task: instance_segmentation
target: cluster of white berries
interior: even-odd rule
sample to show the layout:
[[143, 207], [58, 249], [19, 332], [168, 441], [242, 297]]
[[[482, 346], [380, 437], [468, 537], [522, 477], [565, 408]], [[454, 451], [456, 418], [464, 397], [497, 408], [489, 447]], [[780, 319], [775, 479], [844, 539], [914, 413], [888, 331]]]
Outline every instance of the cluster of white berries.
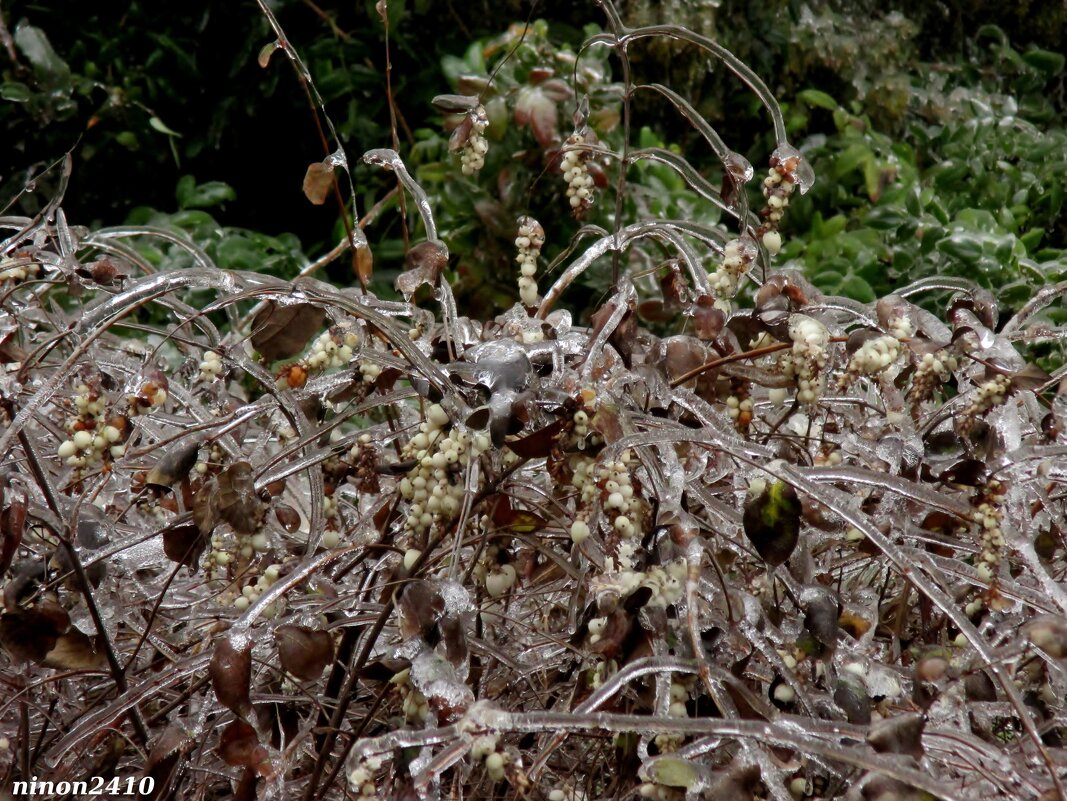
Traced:
[[488, 777], [495, 783], [502, 781], [505, 777], [506, 772], [505, 768], [511, 761], [510, 756], [507, 752], [499, 749], [497, 736], [493, 734], [486, 734], [478, 737], [473, 742], [470, 753], [473, 760], [484, 763]]
[[[780, 169], [772, 167], [763, 182], [763, 193], [767, 203], [765, 211], [765, 216], [770, 223], [777, 225], [781, 220], [788, 205], [795, 186]], [[764, 234], [765, 245], [769, 234], [776, 234], [778, 231], [771, 230]], [[780, 235], [777, 243], [780, 249]], [[772, 249], [768, 244], [768, 251]]]
[[338, 516], [338, 504], [332, 493], [323, 496], [323, 512], [324, 516], [328, 521], [332, 520]]
[[106, 400], [85, 383], [76, 386], [72, 404], [79, 415], [66, 420], [66, 428], [70, 436], [58, 446], [57, 455], [69, 466], [77, 468], [91, 467], [102, 462], [105, 457], [120, 458], [125, 454], [125, 445], [121, 444], [122, 432], [118, 427], [108, 422], [105, 414]]
[[[689, 690], [686, 685], [673, 680], [670, 686], [670, 704], [668, 710], [668, 717], [683, 718], [688, 717], [688, 711], [686, 707], [686, 702], [689, 697]], [[679, 750], [685, 737], [674, 734], [660, 734], [655, 737], [655, 742], [660, 753], [668, 753]]]
[[1005, 499], [1005, 487], [999, 482], [993, 481], [986, 486], [980, 502], [972, 514], [972, 518], [978, 527], [978, 535], [980, 551], [977, 558], [976, 567], [979, 577], [988, 584], [993, 581], [1001, 562], [1005, 543], [1003, 531], [1001, 526], [1004, 514], [1001, 506]]
[[372, 361], [360, 361], [359, 368], [364, 384], [372, 384], [376, 382], [382, 370], [380, 365]]
[[[211, 578], [217, 580], [224, 580], [227, 576], [227, 567], [233, 560], [234, 556], [226, 546], [225, 540], [222, 534], [213, 534], [211, 538], [211, 548], [206, 561], [206, 574]], [[251, 556], [251, 547], [249, 547], [249, 556]]]
[[314, 371], [346, 367], [351, 360], [355, 349], [359, 344], [358, 334], [350, 328], [345, 326], [335, 326], [319, 335], [313, 343], [310, 352], [304, 360], [308, 371]]
[[895, 335], [883, 335], [869, 340], [859, 347], [851, 357], [844, 373], [838, 380], [838, 390], [845, 390], [861, 376], [872, 376], [881, 373], [897, 362], [902, 350], [901, 341]]
[[127, 402], [130, 415], [135, 416], [145, 414], [164, 405], [168, 397], [168, 393], [165, 387], [150, 380], [142, 384], [137, 392], [127, 394]]
[[975, 391], [969, 403], [959, 417], [959, 432], [962, 437], [966, 438], [974, 428], [980, 416], [1003, 403], [1012, 384], [1008, 376], [998, 374], [979, 385]]
[[732, 299], [737, 292], [741, 276], [748, 272], [758, 255], [758, 251], [752, 239], [746, 235], [727, 242], [724, 248], [723, 259], [717, 270], [709, 275], [711, 290], [718, 299]]
[[408, 531], [424, 536], [439, 521], [452, 519], [459, 511], [463, 502], [465, 469], [472, 458], [476, 459], [491, 447], [489, 437], [483, 433], [472, 434], [453, 427], [445, 432], [450, 423], [447, 412], [438, 404], [432, 404], [427, 408], [424, 422], [420, 424], [419, 431], [403, 449], [404, 458], [415, 458], [416, 464], [400, 482], [399, 488], [402, 497], [410, 502], [405, 526]]
[[429, 701], [420, 691], [415, 688], [410, 679], [410, 669], [404, 669], [393, 676], [390, 681], [398, 690], [402, 698], [402, 710], [406, 720], [410, 723], [415, 724], [424, 723], [429, 715]]
[[378, 797], [375, 780], [375, 774], [381, 769], [383, 762], [382, 757], [375, 755], [368, 755], [358, 760], [356, 766], [347, 775], [349, 785], [355, 794], [356, 801], [377, 801]]
[[484, 167], [485, 159], [489, 146], [488, 141], [484, 134], [489, 122], [486, 109], [480, 104], [467, 113], [471, 128], [469, 136], [460, 151], [462, 173], [467, 176], [477, 173]]
[[[280, 572], [280, 565], [272, 564], [267, 566], [254, 585], [250, 584], [243, 587], [240, 595], [234, 600], [234, 605], [238, 611], [244, 611], [257, 601], [263, 593], [279, 580]], [[268, 617], [273, 615], [273, 604], [265, 611]]]
[[922, 356], [913, 374], [911, 387], [908, 394], [908, 399], [912, 408], [913, 414], [917, 414], [922, 403], [932, 397], [938, 387], [948, 381], [958, 365], [956, 356], [947, 350], [943, 349], [933, 353], [927, 353]]
[[508, 592], [517, 580], [517, 573], [515, 567], [510, 564], [501, 564], [497, 558], [500, 552], [499, 547], [495, 544], [491, 544], [484, 549], [481, 557], [471, 573], [475, 579], [483, 584], [489, 596], [493, 598], [499, 598]]
[[224, 367], [219, 353], [212, 350], [208, 350], [204, 352], [203, 357], [198, 366], [199, 373], [196, 379], [201, 382], [212, 382], [224, 373]]
[[566, 193], [571, 207], [576, 217], [581, 218], [593, 203], [594, 180], [590, 173], [586, 163], [587, 153], [579, 147], [587, 141], [584, 135], [577, 132], [568, 137], [564, 146], [565, 150], [560, 165], [567, 186]]
[[735, 423], [740, 430], [745, 430], [751, 422], [753, 418], [754, 405], [751, 397], [744, 397], [734, 394], [727, 397], [726, 402], [727, 412], [729, 416]]
[[8, 281], [16, 282], [25, 280], [36, 275], [39, 270], [39, 265], [35, 263], [20, 264], [16, 264], [14, 259], [3, 259], [0, 263], [0, 283]]
[[790, 318], [788, 329], [793, 345], [790, 352], [791, 360], [785, 364], [796, 378], [798, 383], [797, 399], [802, 403], [809, 405], [817, 402], [823, 393], [825, 382], [823, 371], [828, 359], [829, 331], [821, 322], [807, 315], [793, 314]]
[[628, 450], [622, 452], [618, 461], [601, 465], [598, 472], [606, 495], [602, 504], [602, 509], [619, 539], [617, 554], [617, 562], [620, 570], [629, 570], [633, 568], [635, 554], [640, 545], [640, 521], [642, 506], [640, 498], [636, 495], [630, 470], [632, 458]]
[[518, 232], [515, 244], [518, 253], [516, 259], [520, 268], [520, 276], [518, 280], [520, 299], [524, 306], [535, 307], [540, 301], [535, 278], [538, 258], [545, 241], [545, 235], [543, 227], [533, 218], [529, 216], [521, 216], [518, 221]]

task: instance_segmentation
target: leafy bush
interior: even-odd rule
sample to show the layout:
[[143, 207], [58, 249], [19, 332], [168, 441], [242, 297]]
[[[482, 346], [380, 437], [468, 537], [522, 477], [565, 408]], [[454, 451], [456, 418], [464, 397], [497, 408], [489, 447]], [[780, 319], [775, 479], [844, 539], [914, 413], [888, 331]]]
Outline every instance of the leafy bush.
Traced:
[[[1062, 586], [1067, 368], [1028, 364], [1023, 348], [1066, 338], [1048, 310], [1067, 294], [1067, 282], [1045, 285], [1004, 321], [994, 294], [963, 277], [928, 277], [867, 302], [823, 293], [796, 270], [774, 269], [791, 246], [783, 228], [807, 191], [852, 181], [852, 171], [815, 177], [763, 81], [714, 41], [679, 27], [626, 28], [606, 1], [607, 25], [579, 51], [607, 50], [621, 65], [619, 124], [598, 138], [593, 98], [561, 75], [579, 110], [539, 143], [544, 196], [582, 224], [550, 273], [541, 254], [561, 234], [523, 209], [511, 223], [519, 302], [495, 317], [458, 304], [448, 277], [449, 248], [426, 192], [394, 150], [367, 150], [364, 167], [387, 171], [418, 216], [423, 238], [410, 247], [393, 299], [314, 278], [339, 248], [300, 269], [248, 270], [201, 207], [229, 195], [223, 186], [182, 181], [178, 217], [95, 231], [69, 224], [58, 197], [37, 217], [1, 217], [0, 288], [0, 574], [5, 577], [0, 634], [0, 768], [6, 781], [52, 783], [148, 780], [152, 797], [475, 798], [946, 799], [1062, 797], [1067, 595]], [[626, 67], [630, 44], [652, 36], [684, 40], [728, 69], [765, 109], [775, 142], [759, 175], [677, 94], [640, 86]], [[512, 165], [494, 152], [488, 94], [438, 97], [438, 106], [456, 116], [446, 170], [491, 182]], [[714, 182], [640, 126], [625, 98], [655, 91], [694, 126], [719, 161]], [[308, 169], [309, 197], [350, 189], [343, 150]], [[380, 197], [344, 242], [368, 280]], [[606, 287], [587, 324], [566, 307], [585, 275], [601, 269]], [[264, 3], [282, 53], [301, 71], [301, 59]], [[251, 243], [295, 260], [293, 242]], [[515, 95], [537, 93], [552, 98], [515, 72]]]

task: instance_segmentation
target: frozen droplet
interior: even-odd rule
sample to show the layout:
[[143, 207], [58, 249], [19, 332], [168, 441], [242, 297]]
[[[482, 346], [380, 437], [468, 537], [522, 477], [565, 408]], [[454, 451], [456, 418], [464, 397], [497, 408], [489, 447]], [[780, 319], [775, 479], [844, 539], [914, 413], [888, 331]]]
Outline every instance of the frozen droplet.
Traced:
[[741, 184], [747, 183], [754, 177], [754, 169], [750, 162], [741, 154], [734, 152], [729, 152], [723, 160], [725, 170], [729, 173], [736, 183]]

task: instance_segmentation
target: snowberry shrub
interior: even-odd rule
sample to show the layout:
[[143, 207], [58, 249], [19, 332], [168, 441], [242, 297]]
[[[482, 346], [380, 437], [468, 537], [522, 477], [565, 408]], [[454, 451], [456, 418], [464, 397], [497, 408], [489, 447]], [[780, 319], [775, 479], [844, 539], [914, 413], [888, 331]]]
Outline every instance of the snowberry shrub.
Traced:
[[[543, 210], [533, 208], [514, 224], [521, 303], [489, 319], [472, 319], [454, 301], [432, 206], [395, 151], [370, 150], [363, 161], [392, 171], [414, 202], [426, 238], [412, 247], [394, 301], [313, 278], [324, 257], [293, 280], [217, 269], [195, 246], [167, 230], [127, 227], [90, 231], [67, 223], [57, 200], [37, 219], [0, 218], [0, 415], [0, 569], [4, 578], [0, 639], [0, 773], [6, 781], [78, 781], [90, 776], [151, 778], [155, 797], [681, 799], [1060, 797], [1067, 635], [1064, 543], [1067, 403], [1062, 368], [1050, 376], [1025, 362], [1027, 343], [1065, 336], [1041, 316], [1067, 289], [1050, 285], [1009, 320], [1000, 320], [996, 299], [963, 280], [926, 280], [870, 304], [820, 294], [797, 273], [774, 265], [789, 199], [815, 180], [802, 154], [786, 142], [778, 106], [760, 79], [714, 42], [675, 26], [627, 29], [605, 1], [608, 25], [586, 48], [610, 48], [624, 75], [620, 148], [586, 138], [586, 110], [545, 166], [562, 169], [568, 208], [626, 207], [629, 166], [647, 158], [672, 167], [724, 222], [642, 216], [584, 228], [566, 253], [544, 254]], [[626, 54], [629, 43], [655, 35], [686, 41], [718, 60], [764, 103], [778, 142], [750, 209], [748, 187], [756, 171], [677, 95], [656, 89], [699, 130], [724, 165], [721, 192], [669, 150], [630, 148], [629, 97], [640, 88]], [[568, 288], [599, 259], [612, 263], [613, 283], [587, 326], [566, 310]], [[455, 168], [468, 175], [484, 166], [480, 103], [471, 101]], [[157, 239], [187, 250], [193, 266], [158, 273], [137, 246]], [[593, 158], [615, 179], [593, 192], [582, 167]], [[912, 303], [926, 292], [945, 298], [943, 319]], [[651, 268], [635, 255], [651, 244], [665, 257]], [[662, 314], [652, 332], [640, 312], [650, 300]], [[297, 53], [277, 28], [281, 47], [308, 81]], [[366, 256], [370, 245], [358, 225], [349, 244]]]

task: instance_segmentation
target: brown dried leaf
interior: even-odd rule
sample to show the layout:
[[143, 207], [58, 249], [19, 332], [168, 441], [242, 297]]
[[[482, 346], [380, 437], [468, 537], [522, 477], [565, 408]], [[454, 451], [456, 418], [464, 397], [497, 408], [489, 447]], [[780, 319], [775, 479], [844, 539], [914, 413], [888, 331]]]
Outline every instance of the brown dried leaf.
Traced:
[[22, 659], [41, 663], [55, 646], [60, 636], [70, 630], [70, 620], [65, 610], [53, 601], [46, 600], [34, 609], [5, 612], [0, 618], [0, 644], [16, 659]]
[[255, 490], [251, 465], [243, 461], [232, 464], [217, 476], [217, 493], [215, 497], [215, 507], [222, 520], [230, 524], [238, 534], [251, 535], [257, 530], [262, 522], [265, 511], [264, 505], [259, 499]]
[[479, 105], [480, 101], [477, 95], [467, 95], [445, 94], [436, 96], [431, 101], [432, 105], [439, 110], [446, 113], [465, 114], [474, 109]]
[[251, 662], [252, 641], [248, 640], [239, 648], [235, 646], [229, 637], [223, 637], [216, 642], [209, 666], [209, 673], [214, 691], [220, 703], [242, 718], [248, 717], [253, 710], [250, 700]]
[[280, 525], [284, 528], [287, 533], [293, 533], [299, 529], [301, 520], [299, 512], [291, 506], [284, 504], [278, 504], [275, 508], [275, 516]]
[[301, 352], [311, 337], [321, 329], [326, 316], [325, 310], [312, 304], [302, 303], [279, 305], [273, 301], [269, 301], [254, 319], [251, 340], [253, 346], [266, 361], [270, 362], [291, 357]]
[[196, 523], [183, 522], [172, 526], [163, 532], [163, 546], [165, 555], [171, 560], [195, 570], [199, 564], [200, 558], [208, 542], [208, 537]]
[[1035, 391], [1050, 381], [1052, 376], [1036, 365], [1032, 364], [1027, 364], [1027, 366], [1011, 375], [1011, 381], [1013, 386], [1017, 389]]
[[153, 778], [154, 793], [147, 797], [158, 799], [167, 798], [169, 789], [181, 760], [194, 744], [194, 740], [186, 733], [186, 729], [181, 725], [173, 723], [154, 741], [145, 766], [143, 776]]
[[417, 580], [408, 583], [400, 596], [398, 607], [400, 618], [400, 632], [405, 639], [416, 636], [425, 637], [439, 621], [445, 609], [444, 600], [434, 583], [424, 580]]
[[302, 188], [305, 195], [310, 202], [315, 205], [323, 205], [333, 188], [334, 176], [334, 164], [328, 160], [323, 162], [316, 162], [308, 165], [303, 181]]
[[76, 628], [71, 628], [68, 632], [57, 638], [55, 646], [45, 656], [43, 664], [48, 667], [70, 670], [83, 670], [102, 669], [107, 666], [107, 659], [102, 648], [98, 648], [99, 637], [90, 637]]
[[875, 751], [881, 753], [907, 754], [918, 758], [923, 755], [922, 734], [925, 724], [925, 718], [923, 714], [909, 713], [883, 720], [873, 726], [867, 740]]
[[27, 513], [25, 491], [20, 487], [11, 483], [9, 476], [5, 476], [0, 482], [0, 579], [6, 573], [22, 540]]
[[668, 338], [665, 342], [664, 365], [668, 379], [673, 381], [704, 364], [707, 360], [707, 351], [705, 346], [698, 340], [688, 336], [679, 335]]
[[186, 478], [189, 472], [196, 464], [200, 443], [196, 440], [172, 447], [158, 460], [145, 477], [145, 484], [161, 487], [168, 488]]
[[697, 299], [692, 308], [694, 332], [698, 338], [704, 341], [714, 340], [722, 330], [726, 320], [726, 314], [715, 306], [715, 297], [708, 295], [701, 295]]
[[373, 276], [373, 254], [368, 244], [364, 243], [356, 247], [354, 253], [354, 261], [357, 277], [363, 287], [366, 287], [370, 282]]
[[509, 449], [522, 458], [527, 459], [543, 458], [548, 456], [554, 443], [565, 424], [565, 420], [559, 420], [521, 438], [507, 443]]
[[274, 633], [278, 649], [280, 663], [284, 669], [301, 680], [308, 681], [319, 678], [324, 670], [334, 661], [334, 642], [329, 632], [298, 625], [284, 625], [278, 627]]
[[216, 501], [216, 497], [218, 485], [216, 479], [212, 478], [201, 486], [194, 496], [192, 513], [194, 522], [201, 534], [205, 537], [209, 536], [219, 522]]
[[260, 745], [257, 733], [251, 724], [239, 718], [227, 725], [220, 736], [218, 748], [218, 753], [226, 764], [236, 767], [241, 766], [253, 768], [269, 758], [266, 750]]

